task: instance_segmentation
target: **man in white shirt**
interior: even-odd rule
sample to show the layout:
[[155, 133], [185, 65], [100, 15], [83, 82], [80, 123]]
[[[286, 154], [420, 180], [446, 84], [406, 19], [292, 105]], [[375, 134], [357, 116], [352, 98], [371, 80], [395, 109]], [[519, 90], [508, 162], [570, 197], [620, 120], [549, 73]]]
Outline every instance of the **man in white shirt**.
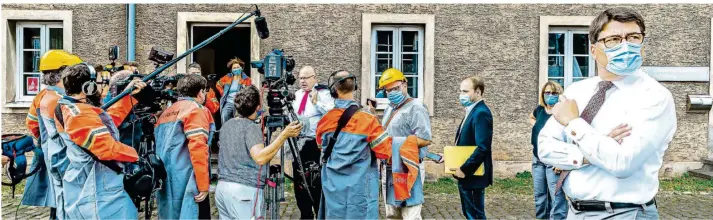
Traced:
[[567, 219], [591, 218], [596, 219], [612, 218], [623, 219], [659, 219], [654, 198], [659, 187], [658, 172], [662, 165], [664, 154], [676, 130], [676, 114], [672, 95], [668, 90], [640, 69], [643, 59], [643, 48], [645, 29], [644, 21], [639, 12], [625, 8], [607, 9], [597, 16], [591, 24], [589, 33], [591, 54], [596, 60], [598, 76], [575, 83], [568, 87], [558, 103], [553, 108], [553, 116], [540, 132], [538, 140], [538, 154], [543, 162], [563, 170], [557, 185], [562, 188], [571, 203]]
[[335, 106], [334, 101], [330, 94], [329, 89], [325, 86], [319, 85], [314, 68], [310, 66], [301, 67], [298, 78], [300, 89], [295, 92], [295, 99], [292, 104], [294, 111], [303, 125], [300, 142], [302, 147], [299, 153], [301, 159], [304, 167], [307, 171], [305, 173], [310, 192], [314, 201], [311, 200], [306, 190], [301, 186], [302, 179], [300, 175], [296, 172], [298, 168], [296, 162], [293, 162], [293, 176], [295, 180], [294, 187], [297, 204], [301, 214], [301, 219], [313, 219], [319, 209], [319, 200], [321, 196], [321, 180], [318, 175], [320, 171], [319, 166], [319, 161], [321, 152], [316, 142], [315, 135], [317, 124], [323, 115]]

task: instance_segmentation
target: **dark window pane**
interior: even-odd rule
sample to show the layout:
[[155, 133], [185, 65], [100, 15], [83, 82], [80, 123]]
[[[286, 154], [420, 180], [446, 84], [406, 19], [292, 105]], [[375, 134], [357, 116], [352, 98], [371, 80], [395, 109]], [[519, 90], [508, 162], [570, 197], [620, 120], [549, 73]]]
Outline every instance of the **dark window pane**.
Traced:
[[63, 49], [63, 29], [61, 28], [50, 28], [50, 40], [49, 38], [50, 44], [50, 49]]
[[588, 55], [589, 51], [588, 34], [573, 34], [573, 54], [576, 55]]
[[588, 77], [589, 75], [589, 67], [588, 63], [589, 61], [589, 57], [583, 56], [575, 56], [573, 60], [572, 71], [573, 77]]
[[377, 54], [376, 61], [376, 68], [375, 68], [377, 73], [380, 73], [389, 68], [393, 67], [393, 58], [392, 54]]
[[562, 56], [549, 56], [548, 59], [548, 76], [551, 77], [563, 77], [564, 75], [564, 57]]
[[565, 39], [565, 34], [561, 33], [550, 33], [549, 35], [548, 54], [564, 54], [565, 48], [564, 50], [565, 45], [564, 44]]
[[24, 51], [23, 54], [23, 72], [28, 72], [26, 73], [33, 72], [39, 72], [39, 66], [40, 52], [38, 51]]
[[407, 77], [408, 82], [407, 84], [407, 88], [408, 92], [411, 97], [418, 98], [418, 86], [417, 88], [418, 82], [418, 77]]
[[562, 86], [564, 87], [564, 79], [562, 78], [548, 78], [548, 80], [556, 82]]
[[419, 71], [418, 64], [419, 64], [418, 59], [418, 55], [416, 54], [402, 54], [402, 60], [401, 71], [406, 75], [418, 75], [418, 69]]
[[379, 52], [392, 52], [393, 50], [393, 31], [377, 31], [377, 44], [376, 51]]
[[402, 52], [418, 52], [419, 46], [418, 48], [419, 43], [418, 38], [418, 32], [416, 31], [403, 31], [402, 34], [402, 42]]
[[40, 28], [23, 28], [23, 49], [41, 49], [41, 33]]

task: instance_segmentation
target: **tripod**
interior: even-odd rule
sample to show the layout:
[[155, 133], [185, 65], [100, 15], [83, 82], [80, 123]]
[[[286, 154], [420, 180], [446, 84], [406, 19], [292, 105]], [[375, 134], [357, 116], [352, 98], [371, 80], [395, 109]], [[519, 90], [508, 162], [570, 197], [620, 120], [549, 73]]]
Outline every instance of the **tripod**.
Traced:
[[[279, 219], [280, 202], [285, 202], [284, 191], [284, 183], [285, 175], [282, 169], [284, 166], [285, 146], [283, 145], [280, 152], [280, 168], [270, 169], [266, 181], [268, 185], [265, 191], [265, 197], [264, 204], [269, 211], [270, 209], [270, 219]], [[266, 134], [265, 145], [269, 145], [272, 134], [278, 128], [283, 128], [291, 122], [289, 115], [292, 119], [297, 120], [296, 114], [289, 103], [287, 109], [288, 115], [266, 116], [265, 119], [267, 130]], [[297, 172], [304, 181], [301, 182], [303, 188], [305, 188], [309, 196], [310, 200], [315, 201], [306, 182], [305, 170], [301, 158], [297, 149], [296, 138], [287, 138], [287, 144], [293, 156], [293, 159], [296, 163], [298, 167]]]
[[[155, 150], [155, 142], [153, 125], [156, 123], [156, 117], [152, 114], [137, 114], [138, 118], [133, 123], [140, 123], [142, 133], [138, 147], [134, 144], [132, 138], [132, 145], [137, 151], [140, 158], [145, 158], [150, 163], [154, 162], [157, 158]], [[151, 219], [152, 211], [155, 200], [155, 192], [162, 188], [163, 181], [159, 178], [155, 178], [150, 184], [143, 187], [150, 187], [148, 195], [140, 195], [131, 196], [134, 204], [139, 210], [144, 212], [144, 218], [147, 220]], [[152, 169], [152, 176], [156, 176], [155, 170]], [[142, 210], [141, 208], [141, 202], [144, 202]]]

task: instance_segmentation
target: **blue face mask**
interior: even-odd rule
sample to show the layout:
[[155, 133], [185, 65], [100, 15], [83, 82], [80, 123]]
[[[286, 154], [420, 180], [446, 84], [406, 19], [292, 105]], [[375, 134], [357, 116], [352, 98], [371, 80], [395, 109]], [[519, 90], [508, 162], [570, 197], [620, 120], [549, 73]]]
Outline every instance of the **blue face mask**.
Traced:
[[544, 101], [546, 105], [550, 106], [554, 106], [558, 101], [558, 95], [544, 95]]
[[243, 69], [234, 69], [233, 71], [232, 69], [231, 76], [240, 75], [241, 75], [242, 79], [246, 79], [248, 77], [247, 74], [246, 74], [241, 70]]
[[392, 104], [394, 105], [398, 105], [402, 103], [406, 98], [406, 97], [401, 90], [397, 91], [387, 92], [387, 97]]
[[607, 70], [617, 75], [622, 76], [626, 76], [634, 74], [641, 66], [643, 62], [643, 59], [641, 55], [641, 45], [627, 42], [624, 42], [612, 48], [609, 48], [603, 51], [607, 56], [609, 61], [606, 67]]
[[459, 100], [461, 104], [465, 107], [468, 107], [474, 104], [473, 100], [472, 102], [469, 96], [464, 94], [462, 94], [459, 96]]

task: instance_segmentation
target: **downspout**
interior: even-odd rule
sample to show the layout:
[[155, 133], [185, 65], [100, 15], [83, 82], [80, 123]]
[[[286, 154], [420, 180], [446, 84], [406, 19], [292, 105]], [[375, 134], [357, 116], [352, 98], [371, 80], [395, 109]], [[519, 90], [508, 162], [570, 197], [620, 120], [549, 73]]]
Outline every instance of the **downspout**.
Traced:
[[135, 61], [135, 25], [136, 11], [135, 4], [131, 3], [133, 4], [128, 4], [128, 14], [127, 29], [128, 37], [127, 42], [128, 40], [127, 51], [127, 61]]

